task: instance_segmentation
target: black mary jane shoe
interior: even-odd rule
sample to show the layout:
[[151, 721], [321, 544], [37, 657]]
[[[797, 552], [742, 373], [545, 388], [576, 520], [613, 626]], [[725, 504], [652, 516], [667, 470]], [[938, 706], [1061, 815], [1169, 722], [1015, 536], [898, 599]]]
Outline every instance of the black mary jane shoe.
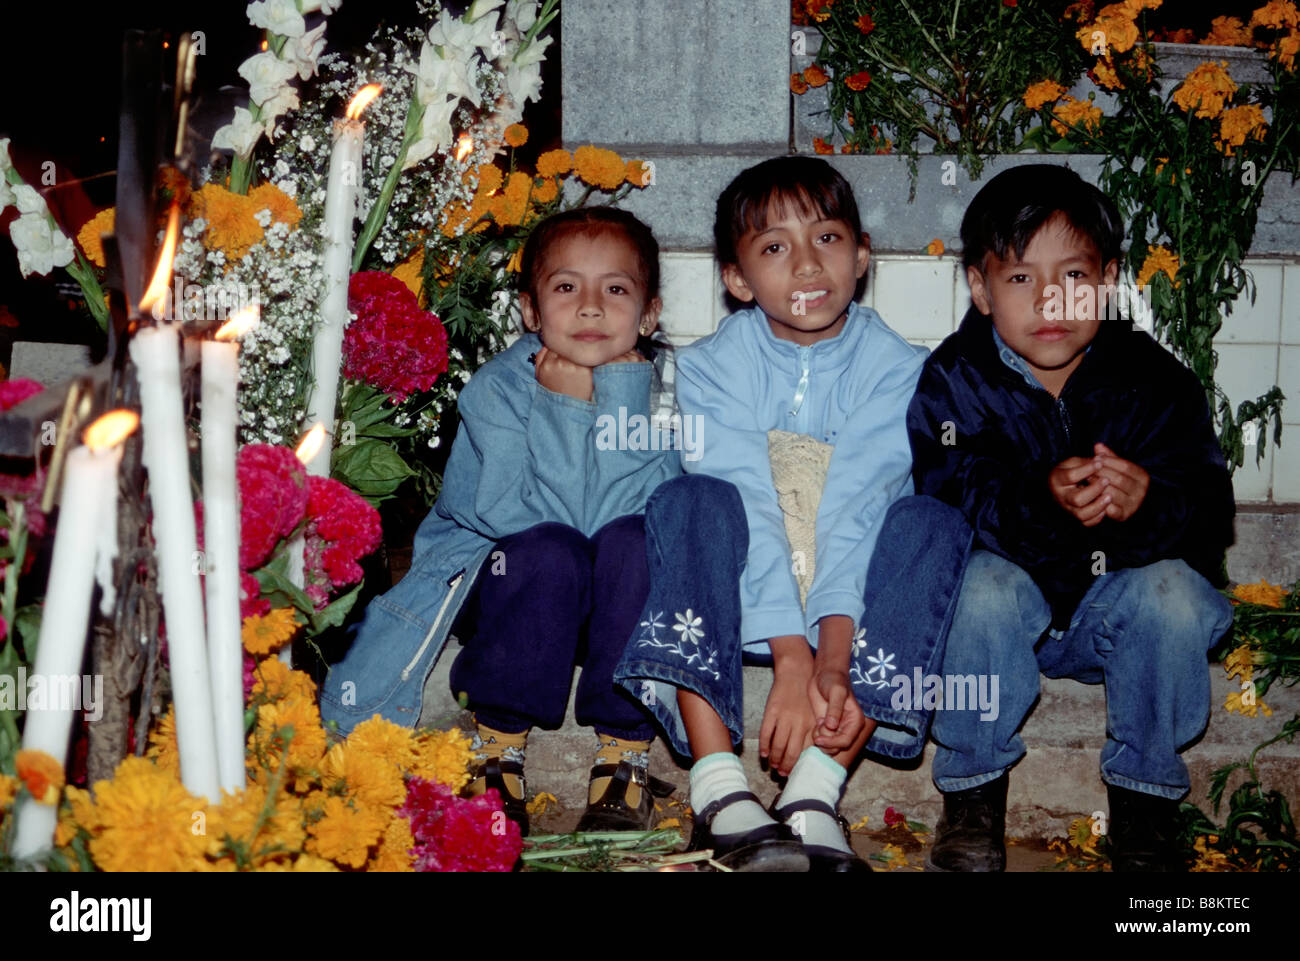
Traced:
[[741, 791], [724, 796], [695, 814], [693, 832], [689, 848], [693, 851], [712, 849], [714, 861], [733, 871], [742, 872], [808, 872], [810, 861], [804, 847], [787, 826], [778, 822], [766, 824], [747, 832], [718, 835], [711, 831], [712, 821], [723, 808], [738, 801], [749, 800], [761, 806], [761, 801], [750, 791]]
[[[506, 816], [518, 824], [523, 837], [527, 837], [529, 832], [529, 818], [526, 805], [526, 789], [523, 766], [517, 762], [503, 760], [499, 757], [489, 757], [482, 762], [473, 770], [473, 778], [464, 791], [465, 797], [472, 797], [485, 793], [488, 788], [495, 788], [499, 794]], [[524, 796], [517, 796], [508, 790], [503, 775], [510, 774], [518, 777]]]
[[[809, 873], [874, 873], [869, 863], [850, 850], [846, 852], [832, 847], [805, 843], [803, 846], [810, 862]], [[851, 834], [848, 823], [834, 808], [822, 801], [814, 799], [806, 799], [792, 802], [786, 806], [778, 807], [779, 798], [770, 809], [773, 817], [784, 824], [800, 812], [815, 811], [829, 815], [838, 823], [847, 843], [851, 847]], [[799, 833], [792, 830], [797, 838]]]
[[[575, 830], [579, 833], [618, 831], [650, 831], [653, 815], [653, 797], [670, 797], [676, 786], [649, 775], [646, 770], [622, 760], [616, 764], [604, 764], [593, 766], [590, 775], [591, 780], [607, 777], [611, 779], [601, 797], [588, 805]], [[641, 788], [639, 803], [634, 807], [627, 803], [627, 789], [630, 784], [636, 784]]]

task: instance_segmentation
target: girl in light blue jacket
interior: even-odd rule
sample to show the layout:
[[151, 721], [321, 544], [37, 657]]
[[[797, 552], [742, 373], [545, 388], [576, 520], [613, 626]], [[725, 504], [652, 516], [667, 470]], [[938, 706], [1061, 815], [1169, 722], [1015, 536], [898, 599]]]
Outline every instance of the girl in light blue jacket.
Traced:
[[643, 354], [660, 312], [658, 246], [648, 227], [622, 210], [596, 206], [561, 213], [536, 226], [522, 253], [520, 304], [527, 334], [476, 372], [459, 396], [460, 425], [445, 472], [442, 493], [415, 536], [412, 568], [400, 583], [370, 604], [353, 645], [322, 686], [322, 714], [345, 732], [374, 713], [412, 727], [419, 715], [423, 685], [451, 631], [465, 644], [451, 670], [452, 688], [476, 715], [476, 769], [469, 793], [498, 789], [508, 814], [527, 832], [523, 770], [527, 734], [533, 726], [556, 728], [564, 721], [574, 664], [583, 663], [574, 709], [578, 723], [594, 727], [599, 741], [581, 831], [647, 828], [652, 809], [647, 761], [653, 729], [643, 706], [612, 683], [613, 672], [649, 591], [642, 516], [648, 495], [664, 480], [681, 473], [674, 438], [651, 423], [656, 371]]

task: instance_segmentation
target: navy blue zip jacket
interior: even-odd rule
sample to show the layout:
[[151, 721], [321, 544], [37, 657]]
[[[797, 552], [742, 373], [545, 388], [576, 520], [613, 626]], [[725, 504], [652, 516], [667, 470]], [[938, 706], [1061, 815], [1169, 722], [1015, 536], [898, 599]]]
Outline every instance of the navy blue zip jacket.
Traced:
[[[1194, 374], [1144, 332], [1121, 320], [1104, 320], [1090, 348], [1056, 399], [1046, 389], [1031, 386], [1000, 358], [994, 343], [991, 318], [971, 307], [957, 330], [927, 359], [907, 417], [916, 493], [930, 495], [962, 509], [975, 532], [975, 547], [1001, 555], [1030, 573], [1053, 610], [1053, 627], [1064, 628], [1096, 575], [1141, 565], [1180, 558], [1220, 588], [1223, 553], [1231, 543], [1235, 504], [1230, 479], [1212, 424], [1205, 391]], [[1124, 523], [1109, 518], [1087, 529], [1053, 499], [1047, 477], [1056, 464], [1072, 456], [1092, 457], [1098, 441], [1150, 474], [1150, 487], [1139, 509]]]

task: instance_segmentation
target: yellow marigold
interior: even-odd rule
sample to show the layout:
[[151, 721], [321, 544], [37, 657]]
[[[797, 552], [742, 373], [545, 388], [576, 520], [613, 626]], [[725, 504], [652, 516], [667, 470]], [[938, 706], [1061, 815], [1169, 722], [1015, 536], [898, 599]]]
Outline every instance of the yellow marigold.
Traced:
[[161, 769], [179, 778], [180, 772], [179, 752], [174, 705], [154, 723], [149, 733], [146, 755]]
[[819, 65], [814, 63], [803, 70], [802, 75], [806, 83], [811, 87], [815, 88], [823, 86], [829, 81], [829, 77], [826, 73]]
[[206, 221], [204, 243], [210, 250], [222, 250], [229, 260], [241, 259], [250, 247], [260, 242], [265, 233], [255, 218], [255, 213], [268, 205], [256, 207], [251, 197], [232, 193], [216, 183], [207, 183], [191, 197], [191, 214]]
[[1237, 87], [1226, 71], [1226, 60], [1218, 63], [1210, 62], [1197, 66], [1173, 93], [1173, 99], [1183, 111], [1202, 118], [1212, 118], [1218, 116], [1227, 101], [1232, 99]]
[[1291, 0], [1273, 0], [1253, 12], [1250, 21], [1250, 26], [1261, 26], [1274, 29], [1293, 28], [1300, 26], [1300, 12]]
[[1293, 30], [1279, 39], [1273, 50], [1273, 55], [1279, 62], [1281, 66], [1289, 72], [1294, 71], [1297, 53], [1300, 53], [1300, 32]]
[[115, 208], [111, 207], [100, 211], [82, 226], [77, 235], [77, 241], [87, 258], [93, 263], [101, 268], [107, 266], [101, 240], [101, 234], [113, 234], [115, 226]]
[[558, 807], [558, 800], [554, 794], [545, 791], [541, 791], [525, 804], [528, 815], [533, 818], [540, 817], [553, 807]]
[[808, 84], [804, 79], [801, 72], [791, 73], [789, 84], [791, 91], [797, 95], [801, 95], [807, 92], [809, 88]]
[[272, 700], [284, 698], [295, 698], [314, 701], [317, 693], [316, 683], [305, 672], [293, 670], [283, 663], [278, 657], [273, 656], [260, 659], [255, 670], [255, 679], [252, 691], [253, 696], [261, 695]]
[[1065, 93], [1066, 88], [1052, 80], [1046, 79], [1028, 86], [1023, 96], [1023, 100], [1027, 108], [1031, 110], [1037, 110], [1046, 104], [1055, 102]]
[[1100, 835], [1093, 834], [1091, 818], [1081, 817], [1072, 820], [1067, 833], [1068, 844], [1082, 852], [1096, 855], [1096, 846]]
[[1287, 592], [1283, 587], [1272, 584], [1266, 580], [1262, 580], [1253, 584], [1238, 585], [1233, 591], [1233, 595], [1240, 600], [1250, 603], [1275, 608], [1281, 608]]
[[301, 219], [302, 214], [295, 201], [272, 183], [266, 182], [250, 190], [249, 196], [254, 214], [264, 210], [269, 210], [273, 221], [295, 227]]
[[542, 178], [534, 185], [532, 197], [535, 202], [542, 205], [550, 203], [555, 200], [558, 195], [558, 186], [556, 181], [552, 178]]
[[927, 246], [926, 251], [929, 255], [938, 256], [944, 254], [945, 246], [942, 240], [938, 238], [934, 238]]
[[1249, 46], [1252, 41], [1252, 33], [1239, 18], [1230, 16], [1217, 16], [1211, 22], [1211, 31], [1198, 42], [1206, 45]]
[[809, 16], [817, 22], [825, 22], [831, 15], [830, 8], [833, 4], [834, 0], [806, 0], [806, 9]]
[[367, 871], [378, 872], [414, 872], [413, 860], [410, 852], [414, 845], [414, 839], [407, 819], [400, 816], [389, 817], [378, 847], [367, 866]]
[[647, 162], [639, 160], [631, 160], [625, 164], [625, 182], [637, 188], [649, 186], [652, 167]]
[[813, 143], [814, 149], [817, 154], [827, 155], [835, 152], [832, 144], [820, 137], [814, 137]]
[[296, 873], [328, 873], [333, 872], [337, 873], [340, 869], [332, 862], [310, 854], [302, 854], [295, 859], [292, 866], [292, 871]]
[[1208, 847], [1206, 836], [1198, 836], [1194, 843], [1194, 850], [1197, 856], [1196, 860], [1188, 870], [1192, 873], [1218, 873], [1235, 871], [1235, 868], [1227, 855], [1220, 851]]
[[99, 834], [90, 841], [89, 850], [96, 865], [104, 871], [154, 871], [173, 872], [205, 869], [209, 837], [194, 829], [207, 815], [205, 802], [190, 795], [177, 778], [144, 758], [128, 757], [117, 768], [112, 779], [98, 782], [94, 787], [96, 816], [99, 822]]
[[[251, 857], [255, 866], [280, 857], [289, 856], [301, 850], [306, 838], [300, 804], [296, 798], [282, 790], [272, 799], [271, 814], [263, 820], [263, 813], [267, 807], [267, 789], [265, 785], [253, 783], [234, 795], [225, 795], [217, 809], [215, 830], [220, 841], [228, 841], [242, 845]], [[214, 833], [214, 826], [209, 824], [209, 833]]]
[[[1228, 694], [1225, 700], [1224, 709], [1230, 713], [1238, 713], [1244, 716], [1257, 717], [1259, 711], [1263, 711], [1266, 716], [1272, 716], [1273, 712], [1262, 700], [1252, 693], [1251, 703], [1244, 703], [1243, 699], [1247, 693], [1243, 691], [1233, 691]], [[1253, 681], [1245, 682], [1253, 687]]]
[[476, 189], [478, 195], [490, 195], [500, 188], [504, 180], [504, 173], [501, 168], [494, 165], [486, 165], [478, 169], [478, 185]]
[[265, 615], [244, 617], [241, 634], [244, 649], [254, 655], [266, 654], [279, 648], [292, 639], [300, 627], [292, 607], [276, 608]]
[[268, 757], [271, 771], [279, 767], [281, 754], [272, 746], [272, 737], [280, 729], [291, 726], [293, 731], [287, 752], [287, 764], [289, 775], [294, 781], [296, 791], [305, 790], [313, 773], [326, 752], [327, 739], [314, 698], [290, 697], [258, 707], [257, 727], [249, 737], [249, 751], [255, 754], [259, 747]]
[[560, 148], [542, 153], [539, 157], [537, 163], [537, 175], [544, 177], [557, 177], [568, 173], [572, 169], [574, 157], [566, 150]]
[[100, 826], [92, 795], [87, 790], [70, 785], [64, 788], [64, 803], [60, 809], [55, 835], [55, 846], [64, 848], [71, 843], [83, 828], [94, 836]]
[[16, 775], [36, 802], [46, 805], [57, 805], [65, 781], [63, 765], [45, 751], [25, 749], [18, 751], [15, 760]]
[[1102, 115], [1101, 110], [1085, 100], [1078, 100], [1071, 96], [1065, 96], [1063, 104], [1052, 110], [1051, 127], [1061, 136], [1066, 136], [1071, 126], [1082, 126], [1089, 131], [1094, 131], [1099, 127]]
[[[530, 194], [533, 183], [533, 176], [519, 171], [510, 174], [505, 189], [502, 194], [502, 210], [497, 222], [510, 226], [516, 226], [522, 223], [527, 214]], [[620, 169], [620, 183], [622, 178]]]
[[341, 797], [331, 796], [324, 803], [323, 816], [309, 827], [310, 838], [307, 843], [307, 851], [344, 866], [359, 868], [367, 861], [370, 848], [378, 842], [390, 818], [387, 813], [363, 806], [353, 807]]
[[423, 269], [425, 253], [424, 247], [421, 243], [409, 257], [392, 270], [392, 276], [400, 281], [414, 293], [422, 305], [425, 301], [423, 294]]
[[404, 801], [406, 793], [402, 773], [397, 766], [382, 758], [353, 748], [344, 743], [333, 745], [326, 754], [320, 769], [322, 782], [327, 789], [345, 786], [347, 795], [355, 799], [359, 804], [379, 810], [396, 808]]
[[1100, 10], [1096, 20], [1079, 28], [1076, 35], [1084, 49], [1090, 52], [1098, 52], [1102, 55], [1125, 52], [1133, 48], [1138, 38], [1138, 29], [1132, 18], [1128, 16], [1122, 5], [1113, 4]]
[[1120, 79], [1111, 58], [1107, 57], [1096, 61], [1091, 70], [1091, 74], [1097, 83], [1110, 89], [1122, 89], [1124, 85]]
[[1237, 677], [1241, 680], [1249, 681], [1253, 679], [1253, 672], [1257, 656], [1262, 659], [1263, 654], [1259, 654], [1248, 644], [1242, 644], [1235, 649], [1225, 657], [1223, 665], [1228, 678]]
[[473, 753], [470, 747], [472, 739], [455, 727], [445, 732], [431, 731], [421, 732], [416, 738], [417, 760], [410, 773], [415, 776], [444, 784], [456, 792], [469, 781], [469, 766]]
[[1247, 138], [1263, 140], [1267, 130], [1262, 108], [1254, 103], [1225, 109], [1220, 116], [1220, 129], [1215, 145], [1229, 156], [1233, 155], [1233, 148], [1244, 145]]
[[623, 183], [625, 174], [625, 164], [618, 154], [613, 151], [588, 145], [578, 148], [574, 153], [574, 168], [578, 176], [586, 183], [607, 190], [614, 190]]
[[507, 262], [506, 267], [507, 271], [514, 273], [518, 273], [522, 267], [523, 246], [519, 245], [511, 255]]
[[405, 771], [410, 769], [416, 761], [417, 753], [414, 734], [411, 730], [391, 722], [376, 714], [369, 719], [360, 723], [353, 729], [346, 742], [350, 748], [375, 756]]
[[1157, 272], [1165, 272], [1174, 288], [1180, 285], [1176, 277], [1180, 264], [1179, 257], [1162, 245], [1158, 246], [1148, 244], [1148, 254], [1140, 270], [1136, 281], [1139, 287], [1145, 287]]
[[523, 146], [528, 141], [528, 132], [525, 126], [517, 122], [506, 127], [504, 133], [505, 142], [511, 147], [515, 148]]

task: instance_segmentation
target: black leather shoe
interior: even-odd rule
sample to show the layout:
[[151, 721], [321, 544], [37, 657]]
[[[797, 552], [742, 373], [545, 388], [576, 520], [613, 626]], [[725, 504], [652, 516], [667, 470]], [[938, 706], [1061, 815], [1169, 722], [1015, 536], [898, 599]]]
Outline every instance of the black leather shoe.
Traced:
[[1009, 774], [1004, 774], [999, 778], [973, 789], [944, 793], [944, 813], [936, 829], [936, 840], [925, 859], [925, 870], [932, 872], [1005, 872], [1005, 820]]
[[[647, 771], [623, 760], [616, 764], [595, 765], [591, 770], [591, 780], [608, 777], [612, 779], [600, 798], [588, 805], [576, 828], [576, 832], [633, 831], [649, 831], [652, 825], [653, 815], [653, 797], [669, 797], [675, 789], [675, 785], [650, 776]], [[640, 785], [640, 800], [635, 808], [628, 804], [626, 795], [629, 784]]]
[[[828, 846], [804, 843], [803, 847], [810, 861], [809, 873], [874, 873], [870, 865], [851, 850], [847, 852]], [[796, 800], [784, 806], [778, 806], [779, 798], [770, 809], [773, 817], [789, 826], [790, 819], [802, 811], [815, 811], [826, 814], [837, 821], [847, 844], [851, 847], [851, 834], [848, 823], [834, 808], [824, 802], [814, 799]], [[792, 828], [792, 832], [797, 838], [800, 833]]]
[[1110, 820], [1107, 844], [1112, 870], [1116, 872], [1173, 872], [1187, 870], [1177, 844], [1179, 805], [1176, 801], [1107, 784]]
[[[523, 766], [516, 762], [503, 760], [499, 757], [490, 757], [481, 762], [473, 771], [473, 778], [464, 791], [465, 797], [472, 797], [484, 794], [488, 788], [495, 788], [498, 792], [506, 815], [520, 826], [521, 836], [526, 837], [529, 832], [529, 820], [526, 804], [526, 789]], [[519, 778], [523, 796], [516, 796], [509, 791], [504, 780], [503, 774], [512, 774]]]
[[748, 790], [726, 795], [695, 814], [690, 850], [695, 851], [713, 849], [713, 860], [735, 872], [807, 872], [811, 863], [804, 847], [785, 824], [773, 822], [748, 831], [734, 834], [716, 835], [711, 830], [712, 821], [723, 808], [738, 801], [749, 800], [761, 805], [757, 797]]

